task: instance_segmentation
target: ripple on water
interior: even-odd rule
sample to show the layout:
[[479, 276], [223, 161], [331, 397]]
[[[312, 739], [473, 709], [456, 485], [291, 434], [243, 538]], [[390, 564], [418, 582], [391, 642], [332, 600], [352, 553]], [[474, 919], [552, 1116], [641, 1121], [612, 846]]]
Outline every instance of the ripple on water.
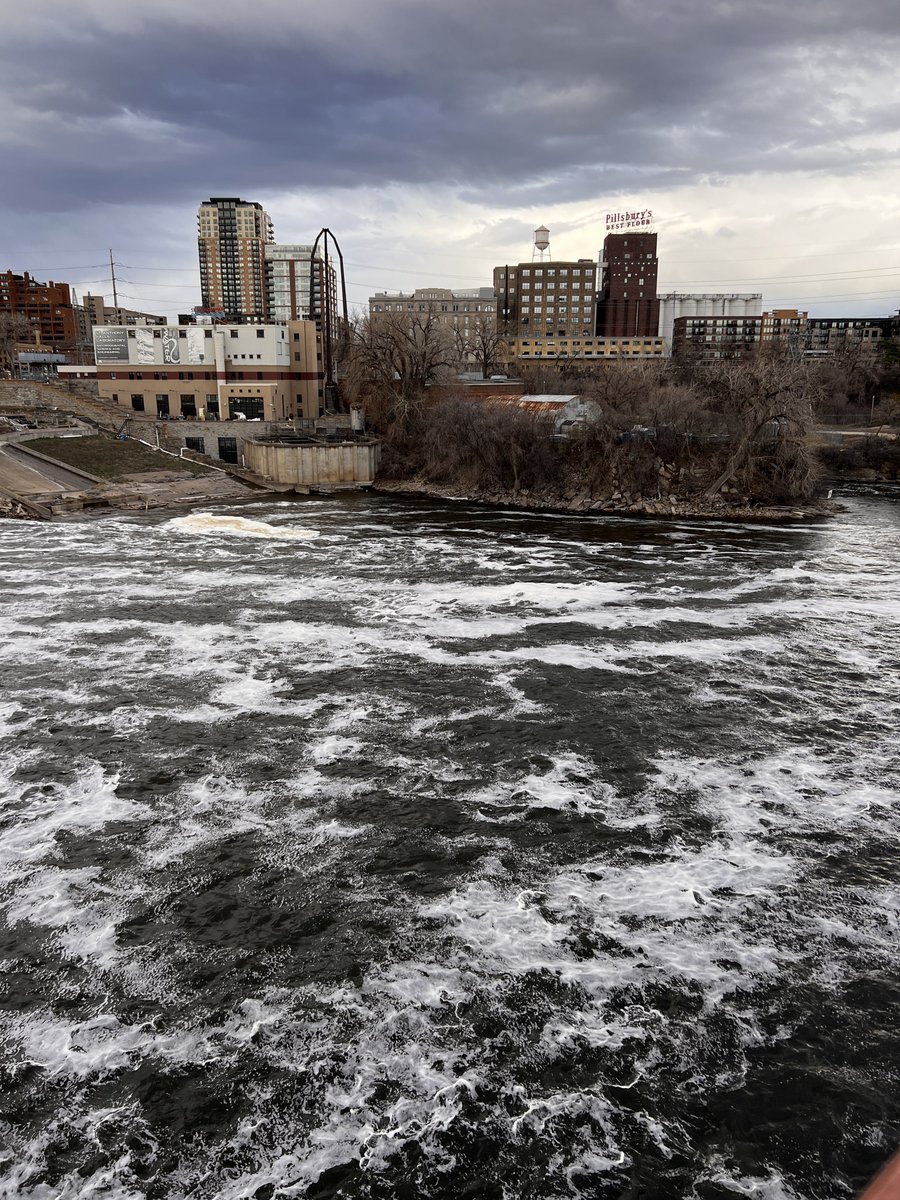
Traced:
[[898, 529], [890, 502], [858, 501], [835, 523], [813, 529], [586, 520], [351, 497], [47, 526], [0, 525], [0, 648], [5, 670], [0, 712], [0, 844], [7, 1118], [0, 1195], [139, 1197], [515, 1196], [756, 1195], [782, 1200], [851, 1193], [885, 1156], [896, 1124], [899, 898], [895, 867], [900, 791], [889, 717], [896, 712]]

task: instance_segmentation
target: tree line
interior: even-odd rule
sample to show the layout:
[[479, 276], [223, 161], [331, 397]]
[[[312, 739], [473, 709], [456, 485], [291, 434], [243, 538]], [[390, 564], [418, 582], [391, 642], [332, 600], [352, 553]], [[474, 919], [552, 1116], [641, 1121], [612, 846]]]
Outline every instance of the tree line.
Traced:
[[659, 360], [587, 362], [577, 359], [529, 363], [523, 371], [522, 394], [578, 394], [583, 400], [576, 423], [563, 432], [552, 408], [523, 407], [510, 399], [469, 397], [455, 378], [461, 363], [446, 329], [432, 313], [379, 315], [361, 318], [349, 331], [343, 385], [347, 402], [365, 409], [368, 427], [384, 438], [382, 475], [456, 487], [470, 494], [540, 492], [549, 500], [579, 494], [594, 497], [725, 497], [732, 502], [750, 504], [799, 502], [815, 497], [823, 471], [812, 435], [817, 425], [873, 415], [894, 420], [893, 396], [900, 391], [900, 356], [889, 343], [879, 358], [854, 346], [825, 360], [808, 360], [771, 347], [744, 358], [704, 364]]

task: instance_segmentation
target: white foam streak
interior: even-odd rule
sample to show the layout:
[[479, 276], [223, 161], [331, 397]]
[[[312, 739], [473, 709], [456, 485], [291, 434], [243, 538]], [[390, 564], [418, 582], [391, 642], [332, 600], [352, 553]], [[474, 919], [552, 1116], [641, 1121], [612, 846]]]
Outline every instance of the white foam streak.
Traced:
[[278, 526], [237, 516], [196, 512], [187, 516], [175, 518], [168, 523], [169, 527], [182, 533], [205, 534], [223, 534], [244, 537], [287, 540], [312, 540], [319, 536], [318, 530], [284, 526]]

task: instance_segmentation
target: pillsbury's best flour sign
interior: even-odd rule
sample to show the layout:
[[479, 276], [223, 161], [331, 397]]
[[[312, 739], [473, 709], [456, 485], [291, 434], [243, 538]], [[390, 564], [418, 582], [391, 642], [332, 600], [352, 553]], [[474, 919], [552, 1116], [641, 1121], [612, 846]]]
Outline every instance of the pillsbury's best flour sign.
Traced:
[[606, 233], [624, 231], [634, 229], [650, 229], [654, 217], [651, 209], [642, 210], [615, 212], [606, 212]]

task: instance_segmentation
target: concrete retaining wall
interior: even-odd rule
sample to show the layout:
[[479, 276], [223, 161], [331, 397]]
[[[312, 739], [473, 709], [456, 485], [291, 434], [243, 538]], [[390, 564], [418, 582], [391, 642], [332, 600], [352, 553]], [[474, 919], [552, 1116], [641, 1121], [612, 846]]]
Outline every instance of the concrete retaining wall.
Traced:
[[300, 487], [357, 486], [368, 486], [373, 483], [378, 464], [380, 444], [376, 442], [347, 442], [335, 444], [295, 444], [248, 442], [243, 446], [247, 467], [259, 474], [280, 483], [289, 483]]

